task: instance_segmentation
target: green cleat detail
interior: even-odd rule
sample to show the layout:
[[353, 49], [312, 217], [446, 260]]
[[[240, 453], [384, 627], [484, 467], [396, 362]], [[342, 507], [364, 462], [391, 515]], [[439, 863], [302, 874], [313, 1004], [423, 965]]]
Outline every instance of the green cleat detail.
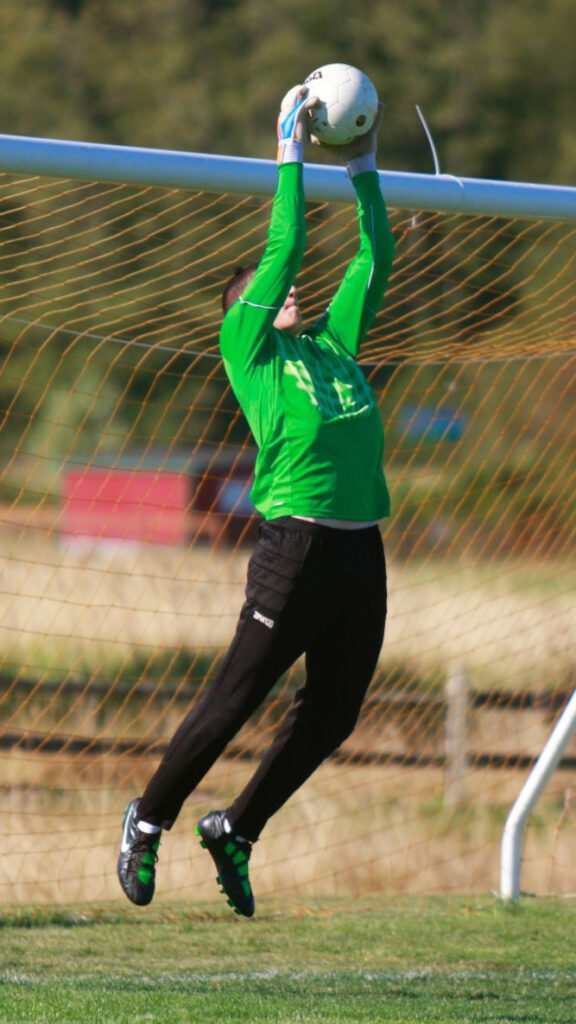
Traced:
[[161, 832], [152, 835], [142, 832], [138, 827], [138, 800], [133, 800], [126, 809], [123, 822], [123, 829], [121, 845], [117, 866], [118, 875], [121, 886], [128, 898], [137, 905], [148, 905], [154, 896], [155, 884], [155, 866], [157, 861]]
[[252, 849], [249, 842], [229, 831], [229, 824], [224, 811], [216, 811], [210, 813], [200, 820], [195, 833], [200, 836], [202, 847], [208, 850], [218, 870], [217, 882], [228, 903], [239, 915], [250, 917], [254, 914], [254, 900], [249, 878], [248, 864]]

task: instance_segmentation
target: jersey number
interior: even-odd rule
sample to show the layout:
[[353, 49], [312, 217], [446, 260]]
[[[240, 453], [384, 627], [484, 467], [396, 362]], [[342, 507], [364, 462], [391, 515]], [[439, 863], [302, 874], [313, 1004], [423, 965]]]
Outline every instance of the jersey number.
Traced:
[[294, 358], [294, 353], [284, 353], [286, 372], [295, 379], [297, 387], [306, 393], [312, 405], [318, 408], [323, 418], [329, 419], [358, 413], [371, 406], [373, 401], [371, 392], [361, 372], [353, 361], [344, 359], [329, 350], [323, 348], [317, 353], [305, 352], [305, 358]]

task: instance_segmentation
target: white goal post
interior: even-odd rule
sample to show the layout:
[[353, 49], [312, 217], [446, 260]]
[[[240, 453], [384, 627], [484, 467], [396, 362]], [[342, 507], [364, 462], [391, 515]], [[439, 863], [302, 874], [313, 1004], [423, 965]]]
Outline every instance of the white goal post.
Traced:
[[[236, 191], [270, 195], [276, 190], [277, 162], [269, 160], [47, 139], [0, 134], [0, 171], [74, 178], [97, 181], [213, 191]], [[398, 208], [514, 217], [576, 219], [576, 188], [570, 187], [466, 178], [447, 174], [426, 174], [380, 171], [381, 183], [389, 205]], [[305, 164], [306, 193], [309, 198], [330, 201], [349, 201], [353, 193], [344, 168], [319, 164]]]
[[558, 721], [522, 789], [507, 819], [502, 839], [500, 897], [505, 900], [518, 900], [520, 893], [521, 851], [524, 828], [527, 820], [546, 784], [559, 762], [576, 726], [576, 689]]

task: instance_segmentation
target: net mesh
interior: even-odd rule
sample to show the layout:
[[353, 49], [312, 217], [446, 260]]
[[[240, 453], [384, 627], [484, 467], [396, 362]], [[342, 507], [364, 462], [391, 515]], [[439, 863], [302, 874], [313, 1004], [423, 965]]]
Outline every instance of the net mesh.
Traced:
[[[144, 785], [186, 709], [208, 685], [233, 633], [257, 526], [248, 498], [254, 451], [245, 421], [227, 385], [218, 351], [220, 286], [238, 264], [259, 259], [271, 204], [262, 198], [0, 175], [0, 607], [0, 799], [4, 820], [0, 891], [5, 903], [122, 899], [114, 873], [122, 809]], [[395, 512], [383, 526], [389, 564], [390, 614], [380, 663], [357, 731], [271, 822], [253, 857], [256, 895], [295, 902], [333, 894], [470, 891], [495, 888], [503, 822], [529, 768], [574, 687], [575, 645], [574, 464], [576, 315], [574, 223], [392, 211], [398, 252], [386, 302], [363, 349], [361, 361], [377, 394], [387, 428], [387, 468]], [[273, 734], [303, 674], [297, 663], [192, 797], [160, 851], [158, 898], [212, 899], [212, 867], [191, 839], [195, 819], [237, 793]], [[574, 742], [540, 802], [526, 837], [523, 885], [539, 893], [572, 889]], [[303, 308], [311, 318], [323, 311], [356, 247], [355, 213], [351, 206], [308, 203], [308, 248], [299, 282]]]

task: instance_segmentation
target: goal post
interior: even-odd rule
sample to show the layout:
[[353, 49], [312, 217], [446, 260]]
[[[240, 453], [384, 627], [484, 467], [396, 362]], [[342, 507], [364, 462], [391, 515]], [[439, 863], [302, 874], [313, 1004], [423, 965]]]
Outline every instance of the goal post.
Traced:
[[[277, 164], [272, 160], [172, 151], [6, 135], [0, 135], [0, 168], [11, 172], [185, 189], [200, 188], [212, 191], [237, 191], [270, 196], [276, 188]], [[449, 174], [424, 174], [380, 171], [380, 179], [389, 205], [399, 208], [515, 217], [576, 219], [576, 188], [460, 177]], [[306, 193], [308, 198], [329, 201], [350, 201], [352, 190], [343, 168], [318, 164], [305, 164]]]
[[517, 901], [520, 895], [522, 840], [527, 821], [546, 785], [557, 766], [576, 728], [576, 690], [575, 690], [552, 732], [511, 810], [506, 822], [503, 834], [501, 856], [500, 895], [503, 900]]
[[[264, 246], [278, 170], [272, 161], [0, 135], [0, 803], [4, 833], [0, 895], [5, 903], [121, 900], [115, 872], [119, 825], [125, 804], [138, 794], [184, 714], [213, 678], [233, 634], [258, 525], [249, 494], [256, 450], [228, 383], [219, 350], [221, 286], [239, 263], [256, 262]], [[497, 887], [503, 821], [518, 792], [519, 773], [534, 763], [573, 684], [576, 563], [574, 555], [576, 380], [576, 188], [380, 171], [397, 248], [386, 298], [359, 356], [383, 415], [393, 516], [382, 524], [391, 583], [385, 644], [356, 731], [271, 823], [258, 849], [258, 896], [298, 900], [388, 892], [487, 892]], [[157, 899], [212, 899], [213, 880], [190, 842], [195, 818], [242, 787], [304, 680], [298, 663], [228, 749], [162, 846]], [[305, 164], [307, 248], [297, 282], [306, 321], [322, 315], [358, 246], [354, 191], [342, 167]], [[526, 828], [523, 877], [531, 891], [573, 890], [573, 818], [569, 800], [576, 758], [568, 740], [535, 820]]]

